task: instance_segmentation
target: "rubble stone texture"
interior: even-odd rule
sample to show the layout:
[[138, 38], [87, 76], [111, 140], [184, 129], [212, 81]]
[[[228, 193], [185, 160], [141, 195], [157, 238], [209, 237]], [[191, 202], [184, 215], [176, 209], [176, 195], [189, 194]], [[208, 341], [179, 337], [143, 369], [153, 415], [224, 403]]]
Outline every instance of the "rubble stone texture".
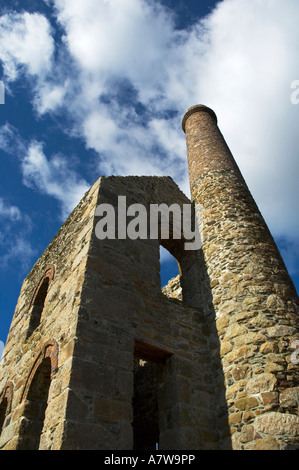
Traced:
[[[210, 344], [212, 357], [221, 357], [222, 367], [216, 371], [215, 381], [220, 384], [218, 396], [222, 396], [222, 374], [225, 382], [225, 396], [220, 406], [228, 415], [230, 426], [230, 438], [234, 449], [277, 448], [298, 448], [299, 400], [298, 391], [299, 367], [291, 362], [290, 346], [298, 337], [298, 297], [273, 239], [260, 213], [217, 125], [217, 119], [213, 111], [203, 106], [196, 106], [189, 109], [183, 120], [183, 127], [186, 133], [192, 200], [204, 205], [203, 256], [206, 269], [203, 284], [203, 308], [212, 334]], [[270, 424], [261, 428], [261, 422]], [[291, 400], [283, 399], [288, 394]], [[224, 436], [219, 427], [220, 435]]]
[[[298, 296], [270, 233], [219, 130], [215, 113], [205, 106], [199, 105], [189, 109], [183, 119], [183, 128], [186, 134], [192, 203], [169, 177], [100, 177], [72, 213], [24, 281], [11, 326], [0, 367], [0, 448], [5, 450], [30, 449], [74, 450], [81, 449], [155, 449], [155, 445], [168, 450], [225, 449], [266, 450], [299, 449], [299, 365], [291, 362], [292, 342], [299, 339]], [[202, 250], [190, 251], [184, 250], [184, 239], [149, 239], [98, 239], [94, 230], [99, 219], [95, 212], [98, 204], [111, 203], [116, 209], [116, 225], [121, 214], [117, 213], [118, 196], [126, 196], [127, 205], [142, 204], [149, 209], [149, 204], [202, 204], [204, 208]], [[161, 291], [159, 252], [161, 244], [174, 255], [180, 265], [180, 274]]]

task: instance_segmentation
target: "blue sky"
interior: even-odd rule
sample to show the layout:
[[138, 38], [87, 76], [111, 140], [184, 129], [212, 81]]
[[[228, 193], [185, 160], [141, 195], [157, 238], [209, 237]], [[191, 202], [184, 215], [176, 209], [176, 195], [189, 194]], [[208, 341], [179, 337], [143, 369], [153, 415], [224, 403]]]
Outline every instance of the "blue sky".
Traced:
[[[297, 0], [225, 0], [219, 1], [181, 0], [46, 0], [0, 1], [0, 79], [5, 83], [5, 104], [0, 106], [0, 340], [5, 341], [23, 280], [86, 190], [102, 175], [171, 175], [184, 192], [189, 195], [185, 137], [181, 129], [181, 117], [191, 105], [202, 103], [212, 107], [217, 114], [220, 127], [280, 249], [295, 285], [299, 287], [298, 194], [299, 106], [291, 103], [291, 83], [299, 78], [299, 5]], [[163, 255], [164, 265], [173, 270], [174, 264], [166, 265], [167, 257]]]

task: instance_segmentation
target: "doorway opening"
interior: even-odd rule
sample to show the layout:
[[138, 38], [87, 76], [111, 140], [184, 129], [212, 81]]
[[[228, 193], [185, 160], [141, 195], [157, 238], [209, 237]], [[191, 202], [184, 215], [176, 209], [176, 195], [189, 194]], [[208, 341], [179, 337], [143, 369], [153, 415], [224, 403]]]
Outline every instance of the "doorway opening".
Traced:
[[159, 438], [160, 434], [159, 423], [159, 391], [161, 379], [163, 375], [163, 368], [167, 359], [171, 354], [161, 349], [142, 342], [143, 341], [135, 340], [134, 363], [134, 385], [133, 408], [133, 424], [134, 450], [155, 450], [159, 448]]
[[145, 361], [140, 358], [135, 357], [134, 364], [134, 386], [133, 409], [133, 414], [134, 418], [133, 422], [134, 450], [155, 450], [159, 442], [159, 422], [158, 399], [158, 376], [157, 365], [151, 362]]

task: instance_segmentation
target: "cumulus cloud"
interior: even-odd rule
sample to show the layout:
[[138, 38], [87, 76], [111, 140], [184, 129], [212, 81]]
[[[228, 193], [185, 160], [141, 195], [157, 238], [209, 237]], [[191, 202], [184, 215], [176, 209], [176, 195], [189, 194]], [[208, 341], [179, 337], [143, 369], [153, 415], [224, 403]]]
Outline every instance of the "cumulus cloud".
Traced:
[[295, 234], [298, 230], [298, 218], [294, 217], [296, 210], [296, 198], [297, 190], [296, 175], [299, 171], [297, 153], [299, 142], [297, 128], [298, 110], [290, 101], [290, 85], [293, 79], [297, 77], [299, 66], [297, 50], [299, 42], [299, 32], [296, 24], [299, 11], [299, 6], [297, 2], [290, 0], [283, 4], [277, 1], [261, 1], [227, 0], [220, 3], [211, 16], [204, 22], [209, 40], [209, 45], [204, 55], [201, 68], [202, 76], [195, 81], [195, 91], [205, 102], [215, 109], [219, 119], [219, 124], [251, 189], [272, 229], [276, 234], [280, 234], [286, 230]]
[[18, 131], [14, 126], [7, 122], [7, 123], [0, 127], [0, 148], [6, 153], [10, 155], [14, 155], [18, 156], [23, 154], [25, 149], [25, 144]]
[[[61, 219], [64, 221], [84, 195], [91, 185], [78, 175], [70, 158], [68, 158], [61, 153], [53, 155], [48, 159], [43, 150], [43, 143], [35, 140], [27, 142], [20, 134], [17, 129], [7, 123], [0, 128], [0, 148], [10, 155], [15, 157], [19, 163], [24, 185], [38, 191], [41, 193], [54, 198], [59, 202], [61, 209]], [[0, 197], [0, 216], [3, 222], [5, 218], [11, 221], [18, 221], [23, 217], [19, 208], [8, 204], [4, 199]]]
[[[100, 168], [108, 172], [124, 174], [170, 174], [188, 194], [188, 187], [184, 136], [180, 129], [180, 119], [186, 109], [193, 104], [202, 103], [212, 107], [218, 115], [219, 125], [272, 232], [278, 237], [286, 237], [289, 242], [285, 244], [285, 257], [289, 258], [290, 248], [296, 245], [299, 223], [297, 212], [298, 191], [297, 186], [299, 137], [297, 128], [298, 110], [290, 101], [290, 84], [298, 77], [299, 61], [298, 57], [299, 35], [297, 24], [299, 6], [297, 1], [224, 0], [203, 20], [196, 23], [187, 31], [176, 31], [172, 16], [155, 2], [137, 0], [108, 2], [56, 0], [58, 19], [65, 29], [65, 45], [81, 71], [81, 102], [86, 105], [81, 114], [82, 135], [88, 145], [100, 154]], [[130, 101], [125, 102], [123, 97], [128, 93], [128, 83], [131, 87]], [[137, 113], [141, 107], [143, 119]]]
[[[82, 134], [88, 146], [97, 150], [101, 158], [100, 165], [107, 172], [155, 174], [169, 173], [186, 189], [185, 146], [184, 137], [180, 130], [180, 116], [190, 106], [200, 101], [214, 108], [219, 118], [219, 124], [252, 191], [273, 231], [280, 235], [288, 231], [294, 233], [298, 231], [298, 220], [294, 216], [296, 204], [298, 161], [296, 150], [299, 142], [296, 125], [298, 110], [290, 103], [290, 82], [297, 77], [299, 33], [297, 23], [299, 4], [293, 0], [287, 0], [288, 7], [277, 0], [270, 1], [223, 0], [206, 19], [197, 23], [188, 31], [176, 31], [170, 14], [155, 2], [137, 0], [108, 2], [69, 0], [56, 0], [59, 21], [65, 29], [64, 40], [70, 54], [80, 67], [81, 93], [74, 102], [80, 110]], [[170, 110], [178, 111], [171, 119], [162, 113]], [[139, 105], [143, 108], [143, 122], [136, 111]], [[123, 102], [131, 85], [130, 101]], [[173, 171], [173, 160], [180, 163], [177, 167], [178, 171]]]
[[0, 217], [3, 219], [8, 219], [13, 221], [17, 221], [21, 219], [21, 212], [19, 208], [13, 205], [9, 205], [4, 199], [0, 197]]
[[28, 269], [33, 260], [37, 253], [35, 249], [31, 244], [29, 240], [24, 237], [14, 237], [10, 241], [4, 245], [6, 250], [4, 255], [0, 257], [1, 265], [1, 270], [5, 269], [9, 263], [13, 261], [18, 263], [19, 268], [20, 268], [24, 271]]
[[64, 220], [74, 208], [83, 196], [90, 186], [86, 181], [78, 177], [75, 171], [69, 167], [69, 163], [65, 157], [61, 154], [52, 156], [49, 161], [44, 153], [42, 143], [34, 141], [29, 144], [28, 151], [22, 162], [22, 168], [24, 185], [37, 189], [42, 193], [53, 197], [58, 200], [61, 206], [62, 213], [61, 217]]
[[[176, 176], [179, 166], [183, 167], [182, 171], [186, 170], [185, 162], [178, 153], [186, 143], [177, 138], [176, 133], [173, 127], [173, 121], [155, 120], [150, 121], [147, 125], [143, 126], [134, 109], [130, 108], [130, 112], [124, 113], [117, 104], [112, 111], [104, 105], [97, 105], [86, 116], [83, 126], [83, 134], [88, 147], [96, 150], [100, 157], [98, 165], [98, 172], [102, 171], [106, 174], [137, 175], [167, 175]], [[173, 138], [172, 142], [166, 145], [166, 133]], [[179, 162], [177, 166], [171, 164], [178, 158]], [[161, 157], [164, 152], [165, 158]], [[167, 151], [172, 150], [172, 154]]]
[[[298, 106], [291, 105], [291, 82], [299, 78], [299, 31], [298, 27], [299, 5], [297, 0], [224, 0], [204, 19], [194, 23], [187, 30], [176, 30], [172, 13], [156, 1], [134, 0], [53, 0], [57, 22], [64, 33], [55, 63], [53, 57], [53, 40], [48, 22], [39, 14], [4, 15], [0, 31], [3, 47], [0, 53], [7, 75], [12, 78], [16, 75], [19, 66], [26, 66], [30, 74], [46, 72], [35, 90], [35, 107], [40, 114], [62, 112], [72, 117], [73, 132], [98, 154], [97, 174], [142, 174], [171, 175], [188, 195], [188, 188], [185, 137], [181, 129], [181, 118], [188, 107], [200, 102], [211, 106], [217, 114], [220, 127], [266, 220], [275, 236], [286, 239], [285, 248], [286, 258], [296, 243], [299, 225], [297, 214], [298, 191], [297, 187], [299, 135], [298, 130]], [[59, 200], [65, 213], [87, 186], [86, 182], [75, 173], [65, 156], [54, 156], [47, 160], [39, 143], [32, 143], [23, 163], [24, 181]], [[20, 42], [22, 37], [28, 45], [28, 52]], [[36, 32], [41, 33], [38, 43], [34, 40]]]
[[163, 78], [164, 65], [162, 60], [167, 58], [167, 50], [173, 44], [175, 37], [171, 14], [154, 1], [150, 3], [143, 0], [116, 0], [112, 2], [92, 0], [56, 0], [55, 2], [58, 12], [57, 18], [64, 28], [66, 33], [64, 38], [70, 52], [82, 69], [91, 73], [107, 76], [125, 76], [134, 83], [140, 84], [140, 91], [150, 97], [151, 88], [155, 96]]
[[26, 214], [22, 213], [21, 209], [18, 207], [9, 203], [5, 198], [0, 197], [0, 247], [4, 254], [0, 256], [0, 270], [6, 269], [9, 263], [17, 262], [19, 267], [25, 270], [27, 269], [36, 253], [35, 249], [32, 247], [29, 235], [31, 231], [31, 220]]
[[36, 13], [32, 14], [25, 12], [23, 13], [9, 13], [2, 16], [0, 20], [0, 39], [1, 43], [0, 58], [2, 60], [6, 77], [10, 81], [15, 80], [18, 76], [20, 68], [25, 67], [30, 75], [42, 75], [50, 70], [54, 46], [54, 42], [51, 34], [49, 21], [43, 15]]
[[36, 108], [41, 115], [47, 112], [49, 112], [55, 109], [57, 110], [62, 104], [64, 102], [67, 86], [50, 83], [44, 82], [46, 83], [41, 83], [40, 87], [36, 90], [35, 103]]

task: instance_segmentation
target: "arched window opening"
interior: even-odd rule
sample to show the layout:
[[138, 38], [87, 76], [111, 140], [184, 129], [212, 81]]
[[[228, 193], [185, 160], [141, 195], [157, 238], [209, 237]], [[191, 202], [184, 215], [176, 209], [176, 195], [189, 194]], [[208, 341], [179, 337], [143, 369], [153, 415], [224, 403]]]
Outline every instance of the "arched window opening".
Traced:
[[38, 291], [34, 301], [31, 313], [29, 329], [30, 334], [37, 328], [40, 323], [41, 315], [44, 308], [45, 301], [49, 285], [49, 278], [47, 277], [45, 278], [44, 278], [42, 283]]
[[201, 302], [201, 288], [199, 262], [200, 248], [196, 243], [187, 237], [185, 239], [185, 232], [181, 230], [182, 226], [174, 223], [174, 214], [172, 221], [170, 221], [168, 237], [162, 235], [162, 230], [159, 238], [160, 246], [160, 272], [162, 292], [169, 298], [179, 300], [191, 306], [198, 307]]
[[181, 273], [180, 266], [178, 262], [174, 256], [165, 248], [161, 244], [160, 249], [160, 270], [161, 284], [162, 292], [166, 295], [170, 297], [182, 300], [182, 295], [180, 281], [180, 277]]
[[45, 274], [39, 284], [37, 288], [31, 301], [30, 308], [31, 309], [29, 326], [27, 332], [27, 339], [32, 334], [39, 325], [41, 321], [41, 318], [45, 303], [46, 298], [50, 284], [54, 275], [54, 267], [50, 265], [47, 269]]
[[11, 382], [6, 385], [6, 386], [3, 391], [0, 395], [0, 436], [4, 428], [9, 425], [10, 419], [11, 407], [13, 392], [13, 386]]
[[169, 243], [160, 247], [160, 264], [161, 268], [160, 272], [162, 292], [168, 297], [174, 299], [182, 301], [187, 304], [196, 307], [201, 306], [202, 299], [201, 282], [202, 275], [200, 270], [200, 266], [203, 265], [202, 255], [200, 250], [184, 250], [181, 244]]
[[40, 446], [40, 441], [43, 429], [45, 416], [48, 400], [49, 391], [51, 382], [51, 359], [46, 356], [40, 364], [36, 371], [29, 388], [24, 413], [23, 420], [21, 425], [19, 442], [18, 446], [18, 450], [38, 450]]
[[2, 431], [4, 427], [7, 414], [8, 404], [8, 402], [7, 397], [4, 397], [1, 402], [0, 405], [0, 436], [2, 432]]

